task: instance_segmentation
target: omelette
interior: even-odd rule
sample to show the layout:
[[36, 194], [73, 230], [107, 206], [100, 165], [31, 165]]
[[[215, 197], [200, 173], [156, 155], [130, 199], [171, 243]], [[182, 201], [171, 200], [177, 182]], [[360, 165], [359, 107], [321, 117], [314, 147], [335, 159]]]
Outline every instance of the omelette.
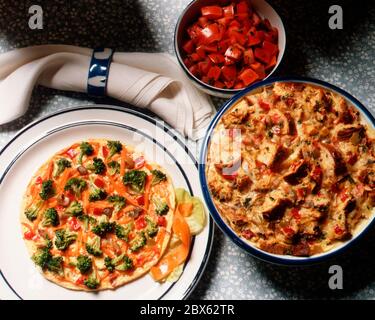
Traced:
[[293, 82], [277, 82], [243, 97], [224, 114], [213, 131], [207, 157], [206, 174], [209, 188], [216, 207], [225, 221], [241, 238], [262, 250], [278, 255], [310, 256], [331, 250], [349, 239], [367, 223], [373, 212], [375, 197], [375, 174], [374, 133], [357, 109], [338, 93], [315, 85]]
[[166, 171], [157, 164], [149, 163], [141, 153], [137, 152], [131, 147], [118, 141], [96, 139], [78, 142], [58, 152], [36, 171], [30, 182], [24, 196], [20, 218], [25, 242], [32, 259], [46, 279], [64, 287], [75, 290], [92, 291], [114, 289], [142, 276], [158, 263], [168, 245], [171, 234], [175, 207], [175, 193], [172, 182]]

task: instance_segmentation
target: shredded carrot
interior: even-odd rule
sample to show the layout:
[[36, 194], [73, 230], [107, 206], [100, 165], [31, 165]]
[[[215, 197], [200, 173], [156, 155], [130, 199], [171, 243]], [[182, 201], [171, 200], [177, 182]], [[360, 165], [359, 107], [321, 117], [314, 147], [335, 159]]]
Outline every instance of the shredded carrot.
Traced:
[[50, 161], [47, 166], [46, 171], [45, 169], [45, 174], [43, 178], [45, 178], [42, 180], [46, 180], [51, 179], [52, 174], [53, 170], [54, 162], [52, 161]]
[[58, 188], [58, 193], [64, 192], [63, 191], [65, 186], [68, 180], [71, 176], [73, 172], [73, 169], [69, 168], [68, 168], [64, 170], [64, 171], [60, 176], [57, 182]]
[[24, 225], [31, 233], [33, 230], [33, 229], [30, 225], [26, 223], [22, 223], [23, 227]]
[[68, 150], [77, 148], [78, 146], [79, 148], [80, 143], [77, 143], [73, 144], [73, 145], [62, 150], [59, 154], [60, 155], [61, 155], [65, 154]]
[[174, 233], [180, 237], [182, 243], [178, 246], [168, 251], [164, 257], [153, 267], [151, 268], [150, 273], [153, 278], [157, 281], [163, 280], [178, 266], [185, 262], [188, 256], [190, 248], [191, 237], [189, 227], [184, 218], [181, 214], [177, 208], [174, 216], [174, 220], [172, 228]]
[[144, 198], [144, 208], [147, 212], [149, 205], [150, 199], [150, 193], [152, 181], [152, 176], [148, 175], [146, 179], [145, 187]]
[[124, 185], [120, 183], [116, 182], [114, 182], [114, 190], [120, 195], [125, 197], [127, 202], [128, 203], [135, 206], [139, 206], [137, 201], [128, 194], [126, 189]]
[[82, 195], [83, 205], [84, 211], [87, 213], [89, 209], [90, 204], [89, 199], [89, 192], [90, 191], [86, 190], [84, 191], [83, 191]]

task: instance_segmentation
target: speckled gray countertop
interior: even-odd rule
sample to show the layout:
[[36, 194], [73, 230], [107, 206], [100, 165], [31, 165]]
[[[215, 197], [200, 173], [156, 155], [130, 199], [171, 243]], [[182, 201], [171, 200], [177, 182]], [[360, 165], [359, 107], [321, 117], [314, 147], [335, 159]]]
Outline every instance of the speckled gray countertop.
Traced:
[[[101, 46], [113, 47], [125, 51], [168, 52], [173, 53], [173, 31], [179, 14], [190, 0], [106, 0], [64, 1], [60, 0], [38, 1], [44, 9], [44, 30], [31, 31], [28, 26], [28, 8], [35, 2], [26, 0], [18, 1], [0, 0], [0, 52], [24, 46], [51, 43], [61, 43], [92, 47]], [[277, 75], [295, 75], [316, 77], [330, 82], [350, 92], [370, 109], [375, 110], [375, 6], [373, 1], [352, 0], [324, 1], [295, 0], [291, 1], [269, 0], [283, 17], [287, 32], [287, 49], [284, 61]], [[206, 270], [191, 298], [196, 299], [320, 299], [324, 298], [375, 299], [375, 229], [342, 256], [323, 264], [300, 268], [287, 268], [267, 264], [247, 255], [216, 229], [213, 250]], [[0, 126], [0, 148], [4, 145], [17, 131], [30, 122], [52, 112], [68, 107], [95, 102], [119, 104], [115, 101], [91, 99], [85, 95], [58, 91], [42, 88], [35, 88], [29, 111], [23, 118], [6, 125]], [[334, 4], [341, 4], [344, 12], [344, 29], [333, 31], [328, 28], [328, 7]], [[328, 286], [328, 267], [336, 263], [344, 268], [344, 290], [330, 290]], [[224, 101], [215, 99], [219, 107]]]

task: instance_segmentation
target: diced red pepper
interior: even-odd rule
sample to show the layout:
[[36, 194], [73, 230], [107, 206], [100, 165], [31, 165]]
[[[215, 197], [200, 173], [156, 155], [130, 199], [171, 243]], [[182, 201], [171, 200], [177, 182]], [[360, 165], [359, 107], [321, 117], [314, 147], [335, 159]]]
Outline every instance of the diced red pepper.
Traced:
[[79, 220], [75, 217], [71, 217], [69, 221], [68, 220], [69, 229], [72, 231], [76, 231], [80, 229], [81, 227]]
[[338, 235], [342, 235], [344, 232], [344, 231], [340, 226], [336, 225], [334, 228], [335, 233]]
[[217, 19], [222, 17], [223, 13], [223, 11], [221, 7], [219, 6], [205, 6], [201, 8], [201, 10], [202, 16], [207, 18], [210, 19]]
[[158, 226], [165, 227], [167, 226], [167, 222], [165, 217], [163, 216], [158, 216], [158, 223], [157, 221]]
[[248, 230], [244, 230], [242, 233], [242, 235], [245, 239], [249, 240], [255, 236], [255, 235], [252, 231]]
[[94, 180], [94, 184], [99, 188], [104, 188], [105, 186], [105, 184], [103, 180], [99, 178], [97, 178]]
[[43, 182], [43, 181], [42, 177], [38, 176], [36, 179], [35, 183], [38, 185], [42, 184]]
[[103, 146], [102, 148], [102, 152], [104, 157], [107, 158], [109, 154], [109, 150], [107, 146]]
[[75, 282], [76, 285], [83, 285], [85, 281], [87, 278], [87, 276], [81, 275]]
[[294, 235], [295, 233], [295, 232], [291, 227], [287, 226], [282, 228], [283, 232], [289, 236], [290, 237]]
[[145, 164], [145, 158], [142, 156], [138, 157], [138, 158], [134, 160], [135, 165], [135, 169], [139, 169], [143, 167]]
[[299, 209], [295, 208], [294, 207], [291, 211], [292, 216], [296, 219], [298, 220], [302, 218], [301, 217]]
[[248, 68], [243, 71], [242, 72], [238, 77], [241, 81], [242, 80], [245, 85], [246, 86], [250, 85], [258, 79], [258, 77], [257, 73], [252, 70], [253, 69]]
[[145, 204], [145, 198], [143, 194], [141, 197], [140, 195], [137, 199], [137, 203], [142, 206]]
[[75, 150], [76, 149], [70, 149], [66, 151], [66, 153], [71, 159], [75, 159], [74, 158], [77, 154]]
[[24, 239], [28, 240], [32, 240], [34, 238], [35, 234], [35, 233], [30, 230], [29, 230], [25, 232], [24, 235]]
[[147, 223], [144, 217], [145, 216], [142, 216], [138, 218], [135, 222], [135, 228], [138, 230], [145, 228], [147, 225]]

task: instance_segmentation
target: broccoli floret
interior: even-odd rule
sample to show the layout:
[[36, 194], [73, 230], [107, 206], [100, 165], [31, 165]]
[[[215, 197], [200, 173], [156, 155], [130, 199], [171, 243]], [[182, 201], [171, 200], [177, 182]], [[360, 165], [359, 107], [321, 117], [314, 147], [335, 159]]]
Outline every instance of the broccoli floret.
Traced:
[[27, 209], [26, 209], [24, 213], [26, 217], [29, 221], [34, 221], [37, 217], [41, 208], [43, 201], [39, 201], [35, 204], [33, 204]]
[[115, 269], [115, 264], [113, 263], [111, 258], [109, 257], [105, 257], [104, 262], [105, 266], [109, 272], [113, 272]]
[[102, 189], [96, 188], [90, 193], [89, 197], [89, 201], [92, 202], [98, 201], [106, 199], [107, 195], [106, 191]]
[[102, 159], [98, 158], [95, 157], [92, 163], [86, 166], [87, 169], [94, 172], [96, 174], [102, 174], [105, 172], [106, 168], [106, 167]]
[[116, 223], [115, 229], [115, 233], [118, 238], [123, 240], [127, 242], [128, 240], [129, 233], [131, 232], [133, 225], [132, 223], [128, 223], [128, 224], [124, 226], [117, 224]]
[[86, 181], [78, 178], [72, 178], [68, 180], [64, 188], [65, 191], [70, 191], [78, 198], [82, 197], [81, 196], [82, 191], [83, 191], [87, 188], [87, 184]]
[[81, 150], [78, 160], [79, 164], [82, 164], [82, 160], [84, 155], [89, 156], [91, 156], [93, 154], [94, 150], [92, 146], [88, 143], [86, 142], [82, 142], [80, 146], [80, 150]]
[[71, 162], [65, 158], [61, 158], [55, 162], [54, 167], [54, 171], [53, 175], [55, 178], [59, 176], [66, 168], [71, 168]]
[[36, 265], [37, 265], [43, 269], [46, 269], [52, 272], [59, 273], [63, 272], [62, 271], [62, 264], [63, 258], [59, 256], [60, 257], [53, 257], [49, 251], [49, 247], [44, 247], [46, 248], [39, 249], [32, 257], [32, 259]]
[[86, 244], [86, 249], [88, 253], [94, 256], [98, 256], [97, 257], [102, 255], [102, 250], [100, 249], [101, 243], [100, 237], [96, 236], [92, 237], [94, 238], [89, 238]]
[[102, 222], [92, 228], [92, 232], [101, 237], [103, 237], [108, 233], [112, 232], [114, 229], [116, 224], [113, 222]]
[[59, 216], [56, 209], [54, 208], [48, 208], [44, 213], [44, 217], [42, 223], [43, 226], [55, 226], [59, 225]]
[[57, 249], [62, 250], [66, 250], [69, 246], [71, 244], [76, 240], [77, 236], [77, 234], [69, 231], [70, 230], [64, 229], [59, 229], [61, 230], [57, 230], [55, 234], [55, 245]]
[[82, 274], [86, 274], [91, 271], [92, 267], [92, 259], [89, 257], [85, 255], [80, 255], [77, 257], [77, 261], [76, 266]]
[[151, 238], [155, 237], [157, 235], [158, 231], [158, 227], [156, 223], [147, 217], [146, 218], [147, 226], [146, 231], [147, 235]]
[[153, 199], [152, 200], [155, 206], [155, 212], [159, 215], [164, 215], [168, 213], [169, 209], [169, 207], [165, 200], [162, 199], [158, 197], [153, 197]]
[[147, 240], [144, 232], [142, 231], [141, 233], [140, 231], [131, 243], [130, 251], [135, 252], [139, 250], [146, 245], [146, 242]]
[[51, 180], [47, 180], [42, 183], [42, 188], [40, 193], [39, 194], [41, 199], [43, 200], [47, 200], [55, 195], [55, 189], [53, 185], [53, 181]]
[[110, 151], [110, 153], [108, 158], [110, 158], [117, 153], [120, 153], [122, 150], [122, 144], [118, 141], [107, 141], [107, 145]]
[[151, 172], [153, 176], [152, 181], [152, 185], [155, 185], [161, 182], [166, 180], [167, 178], [166, 174], [165, 174], [159, 170], [155, 169], [156, 170], [151, 170]]
[[126, 185], [130, 185], [133, 190], [139, 193], [143, 193], [144, 190], [147, 173], [143, 171], [137, 170], [129, 170], [131, 171], [126, 172], [123, 178], [123, 184]]
[[113, 176], [113, 175], [121, 173], [120, 172], [120, 163], [116, 161], [112, 161], [108, 163], [109, 173], [109, 174]]
[[115, 269], [121, 271], [127, 271], [133, 269], [134, 265], [133, 264], [132, 258], [131, 260], [128, 256], [124, 256], [123, 261], [124, 262], [117, 266], [116, 265]]
[[113, 203], [114, 207], [114, 212], [115, 214], [124, 208], [126, 204], [126, 200], [123, 196], [117, 195], [113, 195], [109, 197], [108, 198], [107, 200], [111, 203]]
[[52, 257], [52, 256], [49, 251], [48, 248], [41, 248], [43, 249], [39, 249], [32, 257], [32, 259], [36, 265], [37, 265], [43, 269], [45, 269], [47, 266], [48, 262]]
[[87, 230], [89, 226], [89, 224], [96, 224], [96, 219], [88, 215], [82, 215], [78, 216], [78, 219], [84, 223], [84, 227], [86, 231]]
[[62, 264], [63, 260], [64, 259], [60, 256], [56, 257], [52, 257], [48, 262], [47, 265], [47, 269], [52, 272], [57, 273], [62, 273], [63, 269]]
[[65, 215], [66, 214], [70, 216], [74, 216], [77, 217], [83, 214], [83, 208], [81, 204], [77, 201], [73, 201], [65, 211]]
[[99, 282], [94, 275], [91, 275], [88, 279], [84, 280], [84, 284], [90, 289], [94, 289], [93, 290], [98, 288], [100, 283]]

